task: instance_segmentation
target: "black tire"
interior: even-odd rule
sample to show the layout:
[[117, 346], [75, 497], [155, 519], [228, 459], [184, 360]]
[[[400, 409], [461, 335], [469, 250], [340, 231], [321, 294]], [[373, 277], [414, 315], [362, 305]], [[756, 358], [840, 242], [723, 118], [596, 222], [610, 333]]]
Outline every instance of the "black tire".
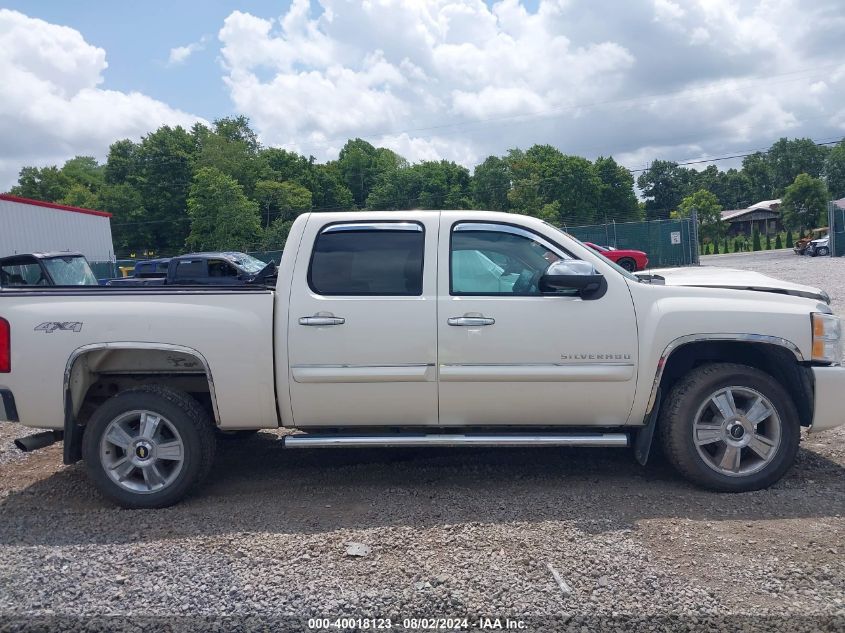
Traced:
[[618, 265], [624, 269], [629, 272], [635, 272], [637, 268], [636, 263], [633, 259], [629, 258], [623, 258], [619, 260]]
[[[160, 508], [176, 504], [209, 474], [215, 457], [216, 441], [213, 425], [205, 411], [196, 400], [184, 393], [160, 386], [143, 386], [122, 391], [105, 402], [93, 413], [86, 426], [82, 446], [83, 457], [90, 478], [101, 493], [114, 503], [124, 508]], [[137, 410], [146, 410], [164, 416], [179, 433], [183, 446], [183, 460], [181, 469], [170, 484], [158, 491], [134, 492], [118, 485], [109, 476], [101, 459], [100, 442], [110, 423], [122, 414]]]
[[[661, 408], [658, 424], [658, 432], [664, 454], [679, 473], [690, 481], [708, 489], [726, 492], [744, 492], [766, 488], [781, 479], [795, 461], [800, 439], [800, 424], [796, 408], [791, 398], [782, 385], [769, 375], [757, 369], [744, 365], [728, 363], [713, 363], [700, 366], [689, 372], [676, 383]], [[697, 450], [693, 428], [698, 410], [716, 390], [730, 386], [750, 388], [765, 396], [771, 403], [781, 421], [780, 442], [771, 461], [760, 470], [746, 475], [725, 475], [707, 465]]]
[[820, 247], [816, 249], [816, 255], [819, 256], [828, 256], [829, 254], [829, 248], [827, 247]]

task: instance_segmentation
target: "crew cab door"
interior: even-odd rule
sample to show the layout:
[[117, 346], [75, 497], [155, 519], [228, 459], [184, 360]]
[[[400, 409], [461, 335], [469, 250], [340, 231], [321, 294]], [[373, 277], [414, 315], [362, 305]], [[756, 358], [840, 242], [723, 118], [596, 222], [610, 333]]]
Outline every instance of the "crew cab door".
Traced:
[[466, 214], [444, 212], [441, 218], [438, 327], [440, 424], [447, 425], [618, 425], [626, 423], [634, 397], [637, 356], [637, 330], [632, 299], [624, 278], [610, 266], [595, 260], [590, 261], [605, 275], [606, 289], [590, 298], [582, 298], [575, 292], [552, 296], [540, 294], [537, 282], [548, 264], [559, 258], [573, 258], [552, 236], [501, 222], [466, 221]]
[[412, 220], [394, 221], [386, 213], [383, 220], [354, 221], [354, 213], [337, 222], [338, 215], [312, 214], [305, 227], [292, 277], [288, 322], [289, 387], [294, 424], [299, 427], [328, 425], [333, 426], [437, 425], [436, 340], [436, 249], [439, 213], [421, 213]]

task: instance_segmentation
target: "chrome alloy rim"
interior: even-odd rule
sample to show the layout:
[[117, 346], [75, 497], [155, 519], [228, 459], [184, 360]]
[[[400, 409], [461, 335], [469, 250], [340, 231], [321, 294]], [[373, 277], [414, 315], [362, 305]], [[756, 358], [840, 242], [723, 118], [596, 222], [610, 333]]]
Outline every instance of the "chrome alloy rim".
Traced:
[[101, 463], [110, 479], [125, 490], [143, 494], [157, 492], [169, 486], [179, 476], [184, 464], [184, 442], [173, 424], [159, 413], [143, 410], [134, 410], [121, 414], [108, 424], [100, 442]]
[[728, 476], [746, 476], [761, 470], [773, 460], [780, 444], [782, 423], [770, 400], [755, 390], [747, 387], [732, 386], [717, 390], [708, 397], [697, 411], [693, 428], [694, 442], [699, 455], [707, 466], [719, 473]]

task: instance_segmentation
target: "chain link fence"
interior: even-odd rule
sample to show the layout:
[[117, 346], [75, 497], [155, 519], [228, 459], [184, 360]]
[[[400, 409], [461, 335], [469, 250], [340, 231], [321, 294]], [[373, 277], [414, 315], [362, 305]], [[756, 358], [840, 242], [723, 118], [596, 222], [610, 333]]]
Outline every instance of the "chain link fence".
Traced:
[[583, 242], [590, 242], [603, 246], [609, 246], [620, 249], [631, 249], [645, 252], [649, 260], [649, 267], [673, 267], [699, 264], [699, 245], [697, 233], [697, 218], [618, 223], [613, 222], [604, 224], [581, 226], [563, 226], [564, 230]]

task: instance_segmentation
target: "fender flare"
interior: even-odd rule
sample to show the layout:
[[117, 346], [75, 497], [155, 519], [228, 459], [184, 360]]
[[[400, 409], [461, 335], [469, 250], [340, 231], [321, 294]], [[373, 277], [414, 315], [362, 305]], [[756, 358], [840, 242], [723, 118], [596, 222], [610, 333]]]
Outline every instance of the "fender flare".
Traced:
[[64, 434], [63, 461], [67, 466], [81, 460], [81, 448], [84, 426], [77, 424], [73, 411], [73, 405], [70, 385], [71, 375], [76, 361], [82, 356], [90, 352], [109, 349], [165, 351], [189, 355], [198, 359], [202, 365], [207, 379], [213, 414], [215, 422], [219, 427], [220, 420], [213, 377], [208, 361], [198, 350], [185, 346], [163, 343], [125, 341], [121, 342], [95, 343], [84, 345], [74, 350], [69, 357], [65, 369], [63, 383], [64, 415]]

